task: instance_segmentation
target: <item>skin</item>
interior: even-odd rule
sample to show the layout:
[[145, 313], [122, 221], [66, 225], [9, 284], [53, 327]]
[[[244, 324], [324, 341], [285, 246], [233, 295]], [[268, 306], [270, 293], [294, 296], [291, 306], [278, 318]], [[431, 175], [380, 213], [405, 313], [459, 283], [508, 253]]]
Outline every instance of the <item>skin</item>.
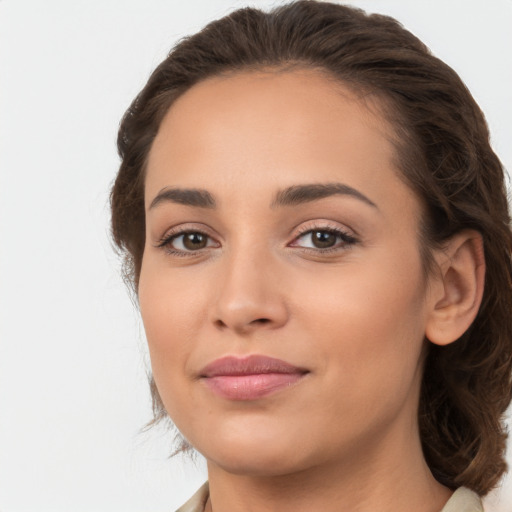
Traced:
[[[197, 83], [174, 103], [164, 119], [149, 155], [146, 182], [147, 237], [139, 285], [139, 301], [148, 341], [154, 378], [169, 415], [189, 442], [207, 458], [210, 486], [208, 509], [216, 512], [259, 511], [440, 511], [452, 492], [435, 481], [422, 455], [416, 417], [426, 336], [435, 343], [447, 344], [463, 333], [477, 312], [483, 284], [483, 267], [480, 241], [474, 233], [462, 234], [435, 256], [440, 271], [425, 279], [421, 261], [418, 227], [422, 212], [421, 203], [401, 179], [395, 165], [392, 129], [378, 113], [378, 105], [370, 97], [365, 104], [341, 84], [335, 86], [318, 71], [296, 70], [284, 72], [246, 72]], [[199, 377], [202, 367], [225, 355], [243, 356], [261, 353], [307, 369], [309, 373], [297, 383], [256, 401], [234, 401], [215, 395]], [[340, 193], [294, 205], [272, 206], [278, 192], [294, 185], [343, 183], [371, 200]], [[171, 196], [154, 199], [170, 188], [207, 190], [216, 203], [215, 209], [177, 203]], [[332, 251], [323, 253], [315, 244], [310, 231], [342, 230], [349, 238], [331, 235]], [[176, 230], [204, 233], [205, 247], [186, 246]]]

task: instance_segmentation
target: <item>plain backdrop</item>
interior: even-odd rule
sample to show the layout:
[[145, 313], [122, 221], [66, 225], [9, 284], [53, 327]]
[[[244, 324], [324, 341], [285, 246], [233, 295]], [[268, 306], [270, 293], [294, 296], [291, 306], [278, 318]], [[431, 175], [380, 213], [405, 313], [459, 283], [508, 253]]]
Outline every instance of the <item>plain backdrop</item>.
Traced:
[[[118, 123], [127, 106], [146, 81], [150, 73], [177, 40], [240, 6], [254, 5], [266, 8], [282, 2], [218, 0], [0, 0], [0, 512], [81, 512], [174, 511], [205, 479], [204, 463], [199, 458], [195, 465], [179, 457], [169, 461], [170, 436], [161, 430], [143, 434], [138, 432], [151, 417], [147, 380], [147, 356], [141, 322], [120, 277], [119, 264], [109, 241], [108, 193], [118, 165], [115, 144]], [[361, 0], [348, 3], [395, 16], [460, 74], [485, 112], [490, 124], [493, 146], [509, 171], [512, 167], [512, 82], [511, 53], [512, 0]], [[488, 502], [488, 512], [512, 511], [512, 479], [508, 478]]]

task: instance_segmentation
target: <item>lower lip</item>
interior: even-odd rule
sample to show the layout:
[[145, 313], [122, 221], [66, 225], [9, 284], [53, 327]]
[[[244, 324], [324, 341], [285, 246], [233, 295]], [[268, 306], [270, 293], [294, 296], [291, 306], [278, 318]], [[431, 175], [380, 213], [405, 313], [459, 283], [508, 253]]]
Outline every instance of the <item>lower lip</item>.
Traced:
[[266, 396], [285, 388], [289, 387], [299, 381], [305, 375], [301, 373], [293, 373], [289, 374], [283, 373], [269, 373], [267, 374], [258, 374], [231, 376], [217, 376], [202, 379], [209, 388], [211, 390], [222, 397], [232, 400], [255, 400]]

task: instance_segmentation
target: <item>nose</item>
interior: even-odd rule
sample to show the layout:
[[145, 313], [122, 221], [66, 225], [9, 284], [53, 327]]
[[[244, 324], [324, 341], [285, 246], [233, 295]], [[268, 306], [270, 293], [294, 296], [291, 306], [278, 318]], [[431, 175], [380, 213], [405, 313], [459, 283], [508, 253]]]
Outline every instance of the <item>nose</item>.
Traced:
[[218, 288], [217, 299], [213, 307], [213, 321], [215, 326], [222, 330], [232, 330], [238, 334], [242, 335], [263, 329], [275, 329], [284, 326], [288, 319], [288, 311], [283, 291], [284, 287], [283, 279], [271, 257], [253, 251], [249, 253], [241, 253], [224, 261], [218, 275]]

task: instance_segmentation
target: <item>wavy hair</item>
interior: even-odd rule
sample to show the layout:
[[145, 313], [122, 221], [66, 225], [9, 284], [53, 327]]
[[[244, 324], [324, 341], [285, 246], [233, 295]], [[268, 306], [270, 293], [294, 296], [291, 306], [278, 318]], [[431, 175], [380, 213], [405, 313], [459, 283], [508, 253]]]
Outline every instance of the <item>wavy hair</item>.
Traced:
[[[465, 228], [476, 229], [483, 236], [486, 264], [486, 275], [483, 301], [478, 314], [470, 329], [454, 343], [443, 347], [430, 344], [425, 362], [418, 416], [421, 440], [426, 460], [435, 478], [450, 488], [466, 486], [483, 495], [495, 486], [506, 469], [504, 457], [506, 435], [503, 418], [512, 397], [512, 240], [504, 170], [489, 142], [489, 134], [484, 115], [459, 77], [448, 65], [432, 55], [424, 44], [392, 18], [333, 3], [299, 0], [265, 12], [255, 8], [243, 8], [209, 24], [199, 32], [179, 41], [153, 73], [122, 119], [117, 145], [122, 162], [111, 193], [112, 227], [113, 239], [124, 256], [126, 280], [137, 290], [145, 241], [144, 176], [148, 154], [163, 117], [176, 99], [195, 84], [210, 77], [237, 72], [267, 68], [279, 70], [297, 67], [321, 70], [336, 81], [380, 99], [385, 115], [393, 128], [398, 168], [402, 177], [425, 205], [420, 234], [426, 274], [432, 271], [431, 251]], [[155, 384], [151, 381], [155, 421], [165, 418], [166, 414]]]

